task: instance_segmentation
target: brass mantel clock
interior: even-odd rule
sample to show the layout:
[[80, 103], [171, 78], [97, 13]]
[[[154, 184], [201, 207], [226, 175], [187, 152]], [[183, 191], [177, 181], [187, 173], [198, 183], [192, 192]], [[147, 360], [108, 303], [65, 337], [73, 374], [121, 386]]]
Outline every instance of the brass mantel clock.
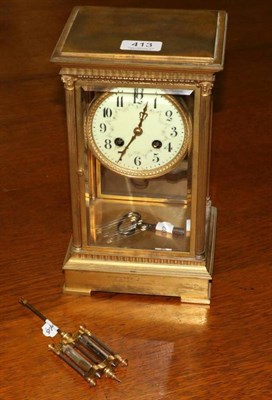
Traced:
[[216, 211], [209, 197], [209, 167], [211, 135], [212, 90], [215, 73], [223, 68], [227, 13], [222, 11], [137, 9], [96, 7], [77, 7], [72, 12], [52, 56], [52, 61], [61, 64], [61, 74], [66, 92], [67, 117], [70, 161], [70, 177], [72, 201], [73, 233], [63, 268], [65, 276], [64, 292], [88, 294], [92, 291], [103, 291], [177, 296], [186, 302], [209, 303], [213, 262], [216, 222]]

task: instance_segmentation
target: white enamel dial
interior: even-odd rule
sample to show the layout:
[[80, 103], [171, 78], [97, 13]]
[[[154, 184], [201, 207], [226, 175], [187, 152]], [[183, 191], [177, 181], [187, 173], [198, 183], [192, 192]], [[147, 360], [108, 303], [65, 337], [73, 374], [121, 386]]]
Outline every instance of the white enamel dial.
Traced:
[[87, 126], [88, 145], [95, 156], [102, 164], [116, 172], [129, 177], [149, 178], [163, 175], [175, 167], [180, 160], [184, 158], [187, 152], [191, 134], [189, 117], [187, 112], [172, 96], [147, 92], [142, 89], [135, 89], [129, 92], [115, 92], [103, 94], [94, 101], [87, 116]]

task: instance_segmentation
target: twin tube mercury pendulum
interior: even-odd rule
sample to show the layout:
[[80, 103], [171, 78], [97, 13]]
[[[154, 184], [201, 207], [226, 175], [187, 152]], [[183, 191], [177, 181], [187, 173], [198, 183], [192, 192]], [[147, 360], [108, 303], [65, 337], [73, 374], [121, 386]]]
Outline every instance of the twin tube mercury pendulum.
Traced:
[[120, 382], [120, 381], [115, 374], [115, 369], [118, 365], [127, 366], [127, 360], [123, 359], [120, 355], [114, 352], [83, 326], [80, 326], [79, 330], [72, 334], [63, 331], [55, 325], [25, 299], [20, 298], [19, 303], [27, 308], [46, 323], [42, 328], [45, 336], [53, 337], [58, 333], [61, 337], [61, 341], [56, 344], [49, 344], [49, 349], [54, 352], [57, 356], [72, 368], [88, 382], [92, 386], [96, 386], [96, 378], [108, 377]]

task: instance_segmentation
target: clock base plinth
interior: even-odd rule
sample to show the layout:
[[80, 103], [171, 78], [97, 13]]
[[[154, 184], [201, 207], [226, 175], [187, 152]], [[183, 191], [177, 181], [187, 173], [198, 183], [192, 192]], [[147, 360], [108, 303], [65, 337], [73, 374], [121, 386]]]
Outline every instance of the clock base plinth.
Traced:
[[95, 291], [122, 293], [154, 295], [180, 297], [182, 302], [190, 303], [209, 304], [210, 300], [213, 263], [215, 243], [217, 211], [215, 207], [211, 207], [210, 217], [207, 225], [206, 260], [188, 260], [184, 259], [180, 264], [133, 263], [125, 261], [121, 262], [116, 262], [105, 260], [88, 259], [86, 252], [74, 252], [70, 244], [63, 268], [65, 280], [63, 292], [67, 294], [74, 294], [89, 295]]

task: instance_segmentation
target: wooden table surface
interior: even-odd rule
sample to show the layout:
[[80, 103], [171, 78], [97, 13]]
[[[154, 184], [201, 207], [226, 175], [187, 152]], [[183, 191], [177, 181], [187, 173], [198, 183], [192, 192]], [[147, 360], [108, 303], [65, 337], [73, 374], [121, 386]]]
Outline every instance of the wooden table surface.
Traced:
[[[270, 399], [272, 391], [271, 250], [271, 199], [271, 126], [272, 122], [271, 101], [271, 2], [264, 0], [232, 1], [154, 1], [30, 0], [11, 0], [1, 3], [0, 20], [1, 37], [0, 46], [0, 120], [1, 254], [1, 379], [0, 400], [86, 399], [111, 400], [256, 399]], [[225, 9], [229, 14], [229, 22], [225, 70], [217, 75], [214, 103], [211, 188], [211, 197], [219, 212], [211, 306], [180, 304], [179, 299], [168, 297], [97, 293], [89, 297], [62, 295], [63, 277], [61, 267], [71, 233], [71, 226], [64, 91], [58, 76], [58, 67], [49, 62], [50, 55], [73, 6], [79, 4], [120, 6]], [[75, 331], [82, 322], [99, 337], [129, 360], [129, 367], [117, 370], [121, 384], [108, 379], [100, 380], [96, 388], [89, 388], [87, 383], [46, 349], [50, 340], [41, 334], [41, 321], [18, 303], [19, 296], [25, 297], [64, 330]]]

